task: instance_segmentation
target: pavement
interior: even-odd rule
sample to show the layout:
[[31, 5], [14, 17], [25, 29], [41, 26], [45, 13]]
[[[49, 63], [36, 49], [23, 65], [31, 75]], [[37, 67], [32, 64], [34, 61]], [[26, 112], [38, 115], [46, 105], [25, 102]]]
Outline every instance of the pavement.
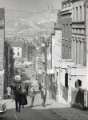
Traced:
[[[53, 100], [48, 98], [46, 102], [46, 106], [44, 107], [41, 105], [42, 101], [40, 97], [40, 95], [37, 95], [35, 99], [34, 106], [35, 107], [31, 108], [31, 112], [33, 112], [34, 110], [35, 114], [37, 113], [35, 111], [37, 111], [39, 115], [39, 112], [41, 112], [42, 115], [42, 112], [41, 111], [43, 111], [43, 116], [44, 114], [48, 116], [50, 116], [47, 114], [51, 114], [53, 116], [51, 117], [56, 116], [56, 118], [60, 118], [55, 120], [88, 120], [88, 111], [84, 111], [79, 109], [73, 108], [72, 109], [69, 105], [65, 105], [57, 102]], [[10, 99], [6, 100], [3, 101], [6, 103], [7, 107], [8, 110], [12, 110], [13, 109], [14, 111], [15, 106], [15, 104], [14, 100]], [[25, 108], [25, 111], [27, 111], [27, 108], [28, 110], [31, 102], [30, 98], [31, 99], [30, 97], [26, 98], [28, 99], [28, 104]]]

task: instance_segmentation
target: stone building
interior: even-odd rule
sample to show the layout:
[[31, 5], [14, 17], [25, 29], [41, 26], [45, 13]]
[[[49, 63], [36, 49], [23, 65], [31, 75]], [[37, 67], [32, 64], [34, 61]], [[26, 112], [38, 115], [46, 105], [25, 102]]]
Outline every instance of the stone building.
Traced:
[[88, 49], [87, 40], [88, 42], [87, 37], [87, 30], [88, 32], [87, 28], [88, 24], [87, 21], [88, 17], [87, 19], [88, 15], [87, 17], [88, 12], [87, 9], [88, 9], [87, 7], [88, 1], [86, 0], [72, 0], [72, 61], [75, 63], [73, 64], [75, 65], [71, 66], [71, 70], [72, 78], [71, 76], [72, 82], [74, 78], [74, 80], [73, 84], [75, 88], [75, 84], [74, 84], [77, 79], [80, 79], [82, 82], [82, 88], [87, 89], [87, 82], [88, 84], [87, 75], [88, 77], [87, 66], [88, 62], [87, 55], [87, 47]]
[[7, 91], [7, 87], [12, 85], [14, 80], [14, 61], [13, 54], [13, 50], [10, 44], [5, 40], [4, 45], [4, 95], [6, 95]]
[[59, 23], [60, 21], [62, 32], [62, 58], [65, 59], [71, 59], [72, 55], [71, 57], [71, 44], [72, 40], [71, 42], [72, 30], [71, 32], [72, 26], [72, 4], [71, 0], [63, 0], [62, 3], [62, 8], [58, 15], [58, 19], [57, 22]]
[[[57, 23], [59, 24], [58, 27], [61, 30], [62, 34], [62, 42], [61, 47], [62, 45], [61, 54], [61, 61], [57, 63], [59, 64], [58, 71], [58, 86], [59, 96], [58, 100], [60, 100], [60, 102], [63, 102], [67, 104], [72, 102], [72, 95], [73, 95], [72, 91], [77, 88], [76, 87], [75, 84], [78, 79], [80, 79], [81, 83], [82, 83], [81, 86], [82, 89], [88, 89], [88, 52], [87, 54], [88, 46], [88, 27], [87, 29], [88, 23], [88, 2], [87, 0], [63, 0], [62, 3], [62, 7], [60, 11], [58, 12], [58, 16]], [[58, 40], [60, 41], [59, 37]]]
[[60, 28], [58, 27], [58, 23], [54, 25], [54, 30], [51, 35], [47, 42], [47, 74], [48, 80], [47, 78], [48, 84], [48, 85], [50, 96], [51, 97], [54, 99], [58, 98], [57, 97], [57, 92], [56, 94], [57, 90], [58, 78], [59, 73], [58, 75], [59, 63], [60, 61], [62, 56], [61, 52], [62, 48], [62, 42], [61, 44], [62, 40], [62, 32]]
[[4, 47], [5, 33], [5, 12], [4, 8], [0, 8], [0, 97], [3, 97], [4, 87]]
[[55, 71], [56, 71], [55, 73], [57, 80], [57, 101], [58, 99], [60, 103], [61, 102], [67, 103], [69, 98], [69, 94], [68, 90], [69, 84], [69, 71], [68, 66], [72, 65], [73, 64], [72, 59], [72, 1], [70, 0], [63, 0], [62, 2], [62, 6], [60, 11], [58, 12], [57, 23], [56, 22], [54, 30], [56, 31], [57, 34], [57, 30], [59, 34], [60, 32], [59, 37], [58, 35], [56, 40], [56, 37], [54, 41], [53, 39], [53, 43], [55, 41], [57, 41], [59, 45], [58, 48], [59, 52], [56, 58], [57, 60], [57, 65]]
[[85, 7], [86, 9], [85, 4], [85, 0], [72, 0], [72, 57], [73, 61], [77, 64], [84, 65], [86, 65], [86, 46], [85, 31], [86, 30], [85, 27], [86, 27], [85, 24]]

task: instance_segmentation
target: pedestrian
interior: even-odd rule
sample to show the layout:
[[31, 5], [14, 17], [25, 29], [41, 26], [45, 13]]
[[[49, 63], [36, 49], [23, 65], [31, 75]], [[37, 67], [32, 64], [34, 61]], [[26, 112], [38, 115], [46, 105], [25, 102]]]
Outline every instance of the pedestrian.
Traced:
[[22, 85], [22, 89], [21, 98], [21, 104], [24, 109], [24, 105], [27, 105], [27, 92], [24, 85]]
[[7, 88], [7, 97], [10, 98], [11, 96], [11, 87], [9, 85]]
[[14, 96], [16, 109], [16, 112], [20, 112], [21, 108], [21, 86], [19, 85], [20, 86], [15, 86], [14, 91]]
[[45, 86], [44, 83], [42, 83], [40, 88], [42, 89], [40, 89], [41, 93], [41, 98], [43, 99], [42, 106], [46, 107], [45, 106], [47, 94], [47, 91]]
[[27, 94], [28, 95], [29, 86], [27, 84], [25, 87]]
[[39, 88], [38, 81], [36, 80], [32, 80], [31, 87], [31, 91], [30, 89], [31, 95], [31, 106], [29, 107], [33, 107], [35, 97], [39, 90]]

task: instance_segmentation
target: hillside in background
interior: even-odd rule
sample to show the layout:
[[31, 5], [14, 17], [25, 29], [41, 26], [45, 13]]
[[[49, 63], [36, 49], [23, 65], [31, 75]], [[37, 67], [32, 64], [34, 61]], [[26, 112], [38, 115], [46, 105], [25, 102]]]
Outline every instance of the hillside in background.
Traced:
[[50, 11], [36, 12], [30, 13], [32, 12], [26, 12], [26, 13], [22, 11], [20, 12], [15, 11], [13, 10], [14, 11], [9, 11], [8, 17], [6, 14], [6, 37], [21, 37], [30, 39], [34, 38], [34, 36], [41, 32], [42, 33], [47, 34], [51, 33], [52, 29], [53, 31], [54, 22], [56, 21], [57, 15], [57, 11]]
[[8, 38], [10, 40], [19, 40], [19, 38], [23, 40], [24, 39], [28, 41], [31, 41], [35, 39], [35, 37], [39, 38], [37, 37], [41, 34], [43, 35], [41, 36], [46, 36], [46, 37], [52, 32], [54, 24], [55, 21], [56, 23], [57, 15], [57, 11], [60, 7], [61, 0], [57, 1], [59, 0], [0, 0], [0, 7], [4, 7], [5, 9], [5, 17], [6, 27], [5, 25], [6, 31], [6, 38]]

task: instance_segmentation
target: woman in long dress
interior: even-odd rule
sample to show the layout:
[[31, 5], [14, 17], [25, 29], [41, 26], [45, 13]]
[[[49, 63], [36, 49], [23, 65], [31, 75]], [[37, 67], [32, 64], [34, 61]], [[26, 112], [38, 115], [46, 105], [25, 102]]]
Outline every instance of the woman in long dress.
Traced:
[[24, 85], [22, 85], [22, 91], [21, 100], [21, 104], [24, 108], [24, 105], [27, 105], [27, 92]]

